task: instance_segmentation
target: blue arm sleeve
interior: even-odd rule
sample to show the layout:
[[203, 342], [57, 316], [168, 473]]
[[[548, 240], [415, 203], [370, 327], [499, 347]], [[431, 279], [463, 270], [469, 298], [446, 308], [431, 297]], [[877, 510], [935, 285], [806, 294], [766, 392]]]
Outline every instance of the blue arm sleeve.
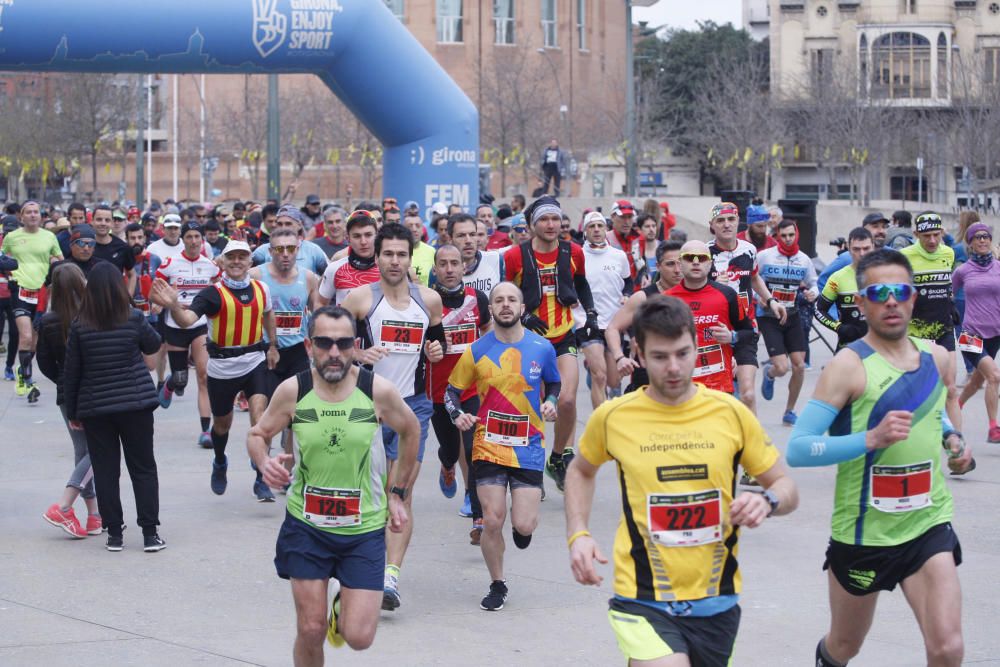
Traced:
[[787, 448], [786, 458], [789, 465], [793, 467], [809, 467], [829, 465], [853, 459], [866, 454], [868, 450], [865, 444], [865, 431], [843, 436], [829, 436], [825, 434], [839, 412], [830, 404], [813, 399], [809, 402], [797, 421]]
[[954, 426], [948, 417], [946, 412], [943, 408], [941, 411], [942, 427], [943, 438], [947, 439], [951, 434], [958, 433]]

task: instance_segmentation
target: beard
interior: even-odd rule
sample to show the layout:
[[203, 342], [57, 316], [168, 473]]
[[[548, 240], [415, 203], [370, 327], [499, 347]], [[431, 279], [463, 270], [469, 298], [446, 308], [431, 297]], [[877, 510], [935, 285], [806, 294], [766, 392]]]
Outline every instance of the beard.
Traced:
[[502, 319], [498, 316], [494, 316], [494, 323], [498, 326], [502, 328], [508, 329], [513, 327], [517, 325], [520, 321], [518, 316], [512, 314], [508, 319]]
[[329, 383], [334, 384], [339, 382], [344, 379], [350, 367], [339, 360], [329, 359], [321, 365], [317, 366], [314, 360], [313, 365], [324, 380]]

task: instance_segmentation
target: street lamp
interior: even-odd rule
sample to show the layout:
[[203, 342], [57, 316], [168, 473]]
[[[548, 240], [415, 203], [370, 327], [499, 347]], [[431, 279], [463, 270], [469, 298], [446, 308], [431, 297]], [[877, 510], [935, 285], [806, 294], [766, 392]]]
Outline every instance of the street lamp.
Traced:
[[636, 121], [635, 79], [634, 66], [634, 49], [632, 11], [633, 6], [648, 7], [656, 4], [659, 0], [625, 0], [626, 12], [626, 115], [625, 121], [626, 147], [626, 192], [629, 197], [634, 197], [637, 191], [638, 181], [638, 157], [636, 150], [638, 143]]

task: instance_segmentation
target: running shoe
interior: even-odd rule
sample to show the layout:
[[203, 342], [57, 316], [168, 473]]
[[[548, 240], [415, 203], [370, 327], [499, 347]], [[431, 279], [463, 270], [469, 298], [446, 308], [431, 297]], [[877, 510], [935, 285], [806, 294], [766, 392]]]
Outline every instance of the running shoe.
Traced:
[[333, 599], [330, 610], [327, 634], [327, 640], [330, 645], [336, 648], [342, 647], [345, 643], [344, 638], [339, 634], [338, 625], [338, 621], [340, 613], [341, 603], [341, 597], [339, 589]]
[[572, 447], [568, 447], [564, 450], [562, 458], [564, 469], [568, 469], [570, 464], [575, 457], [575, 451]]
[[454, 466], [449, 469], [442, 465], [439, 474], [439, 486], [443, 495], [447, 498], [452, 498], [456, 495], [457, 489], [455, 470]]
[[8, 366], [9, 367], [5, 367], [4, 374], [4, 379], [8, 381], [15, 381], [16, 379], [13, 368]]
[[218, 495], [222, 495], [226, 492], [227, 484], [228, 456], [223, 463], [219, 464], [213, 460], [210, 484], [212, 491]]
[[775, 382], [774, 378], [769, 375], [769, 371], [773, 366], [769, 361], [763, 365], [761, 371], [762, 375], [761, 390], [761, 396], [766, 400], [772, 400], [774, 392], [774, 386]]
[[989, 428], [987, 441], [990, 443], [1000, 443], [1000, 426], [994, 426]]
[[546, 474], [554, 480], [559, 491], [563, 491], [565, 478], [565, 464], [562, 458], [552, 460], [551, 456], [546, 463], [545, 470]]
[[61, 510], [58, 504], [52, 504], [43, 515], [43, 518], [52, 525], [61, 528], [72, 537], [76, 539], [82, 539], [86, 537], [87, 533], [81, 526], [72, 507], [65, 512]]
[[40, 391], [35, 384], [29, 384], [29, 390], [27, 396], [27, 403], [32, 404], [37, 403], [40, 397]]
[[497, 611], [503, 609], [506, 600], [508, 595], [508, 589], [504, 581], [500, 580], [496, 580], [491, 583], [489, 592], [483, 599], [480, 606], [482, 610], [491, 611]]
[[381, 609], [387, 611], [393, 611], [401, 606], [401, 599], [398, 590], [398, 585], [395, 583], [385, 583], [384, 588]]
[[791, 410], [787, 410], [784, 414], [782, 420], [785, 425], [795, 426], [797, 420], [797, 416], [795, 412]]
[[272, 503], [275, 502], [275, 497], [272, 491], [263, 480], [255, 480], [253, 487], [253, 491], [258, 502], [268, 502]]
[[21, 371], [19, 367], [16, 374], [16, 382], [15, 391], [18, 396], [24, 396], [28, 391], [28, 384], [27, 380], [23, 376]]
[[249, 408], [247, 399], [244, 393], [240, 392], [237, 396], [234, 403], [234, 407], [237, 411], [244, 412], [248, 412]]
[[470, 533], [470, 545], [479, 546], [481, 542], [481, 537], [483, 529], [483, 518], [473, 519], [473, 527]]
[[198, 442], [199, 446], [204, 449], [212, 449], [213, 445], [211, 436], [210, 432], [207, 431], [202, 433], [199, 437]]
[[121, 535], [115, 536], [109, 535], [107, 539], [106, 545], [106, 549], [111, 552], [119, 552], [123, 550], [123, 538]]
[[169, 385], [171, 377], [169, 374], [158, 392], [158, 398], [161, 408], [166, 409], [170, 407], [172, 401], [173, 393]]
[[102, 520], [100, 516], [92, 514], [88, 516], [86, 527], [87, 534], [93, 536], [100, 535], [104, 529]]
[[144, 536], [144, 546], [143, 551], [149, 553], [161, 551], [167, 546], [164, 540], [157, 534]]
[[463, 504], [458, 512], [459, 516], [464, 518], [468, 518], [472, 517], [471, 500], [470, 495], [466, 491]]

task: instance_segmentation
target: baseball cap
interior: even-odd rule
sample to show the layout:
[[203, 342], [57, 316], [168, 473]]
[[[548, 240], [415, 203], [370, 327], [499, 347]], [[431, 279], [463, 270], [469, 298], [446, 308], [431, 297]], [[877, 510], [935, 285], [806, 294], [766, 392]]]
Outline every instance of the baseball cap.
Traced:
[[583, 220], [582, 229], [587, 229], [592, 224], [600, 224], [606, 227], [607, 225], [606, 220], [601, 212], [596, 211], [592, 211], [587, 213]]
[[418, 203], [414, 200], [410, 200], [405, 203], [404, 211], [408, 211], [413, 210], [419, 211], [420, 207]]
[[144, 223], [149, 222], [156, 222], [157, 217], [153, 212], [148, 212], [143, 214], [140, 221]]
[[512, 229], [517, 228], [526, 228], [528, 223], [523, 213], [519, 213], [507, 219], [507, 221]]
[[226, 245], [221, 254], [225, 255], [231, 252], [238, 251], [244, 251], [250, 254], [251, 250], [247, 242], [240, 240], [230, 240]]
[[613, 215], [626, 216], [635, 215], [635, 209], [631, 202], [623, 199], [615, 202], [612, 208], [611, 214]]
[[112, 213], [113, 219], [125, 220], [127, 217], [126, 213], [120, 209], [114, 209]]
[[442, 202], [435, 202], [431, 208], [431, 213], [438, 215], [447, 215], [448, 211], [448, 207]]
[[4, 215], [0, 220], [0, 227], [2, 225], [3, 233], [6, 234], [19, 228], [22, 225], [15, 215]]
[[305, 203], [308, 205], [321, 203], [319, 196], [315, 194], [311, 194], [306, 197]]
[[766, 222], [770, 219], [770, 215], [766, 207], [759, 205], [751, 205], [747, 207], [747, 223], [752, 224], [762, 222]]
[[70, 236], [70, 243], [79, 239], [96, 239], [96, 235], [95, 231], [91, 225], [85, 223], [81, 223], [73, 227]]
[[195, 221], [189, 220], [181, 225], [181, 234], [182, 238], [188, 231], [195, 231], [201, 234], [202, 232], [202, 228], [201, 224]]
[[939, 214], [929, 211], [919, 214], [915, 221], [916, 232], [919, 233], [943, 230], [943, 222]]
[[875, 212], [869, 214], [864, 217], [862, 224], [864, 226], [880, 222], [889, 223], [889, 219], [884, 216], [881, 212]]
[[169, 213], [163, 217], [162, 225], [165, 227], [171, 226], [172, 227], [181, 227], [181, 220], [180, 216], [174, 213]]

